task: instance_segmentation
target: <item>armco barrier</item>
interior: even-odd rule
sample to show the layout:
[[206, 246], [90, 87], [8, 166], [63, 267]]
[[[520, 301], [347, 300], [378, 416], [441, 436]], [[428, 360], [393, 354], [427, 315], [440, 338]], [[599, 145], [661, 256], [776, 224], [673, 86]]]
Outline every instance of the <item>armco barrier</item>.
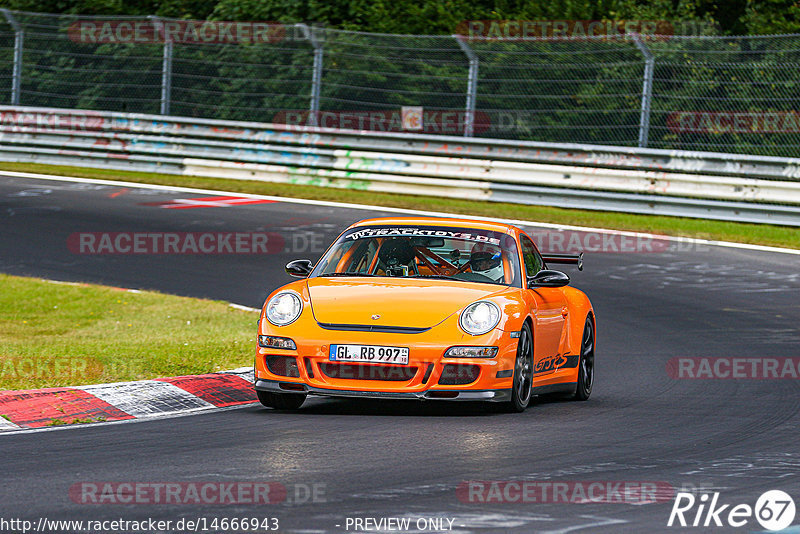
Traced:
[[0, 106], [0, 161], [44, 163], [325, 186], [383, 192], [618, 211], [800, 226], [800, 159], [640, 149], [585, 145], [561, 145], [438, 136], [294, 127], [282, 125], [78, 110]]

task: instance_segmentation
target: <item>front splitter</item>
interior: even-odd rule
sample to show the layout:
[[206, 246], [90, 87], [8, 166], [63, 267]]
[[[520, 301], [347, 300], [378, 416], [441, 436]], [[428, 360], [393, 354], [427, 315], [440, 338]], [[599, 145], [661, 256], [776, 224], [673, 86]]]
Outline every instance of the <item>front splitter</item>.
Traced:
[[[511, 389], [487, 390], [430, 390], [409, 392], [405, 391], [388, 392], [380, 391], [344, 390], [321, 388], [301, 383], [257, 379], [254, 385], [255, 390], [277, 393], [304, 393], [310, 395], [326, 397], [337, 397], [389, 399], [424, 400], [475, 401], [504, 402], [511, 400]], [[291, 384], [291, 388], [302, 386], [303, 390], [290, 389], [282, 386], [282, 384]]]

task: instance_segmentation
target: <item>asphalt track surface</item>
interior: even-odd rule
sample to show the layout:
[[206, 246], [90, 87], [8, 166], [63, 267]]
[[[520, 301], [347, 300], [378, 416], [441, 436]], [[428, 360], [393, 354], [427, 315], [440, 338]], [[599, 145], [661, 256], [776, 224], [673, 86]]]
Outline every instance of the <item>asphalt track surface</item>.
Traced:
[[[455, 489], [464, 481], [656, 481], [680, 488], [720, 492], [720, 503], [753, 505], [760, 494], [771, 489], [785, 490], [800, 504], [800, 393], [798, 380], [675, 380], [666, 371], [667, 360], [677, 357], [797, 357], [800, 344], [800, 257], [728, 248], [702, 246], [656, 253], [587, 253], [584, 272], [565, 269], [593, 301], [598, 319], [596, 384], [591, 400], [581, 403], [542, 399], [522, 414], [503, 414], [479, 405], [313, 399], [298, 413], [275, 412], [257, 406], [176, 418], [0, 436], [3, 466], [0, 500], [0, 518], [101, 519], [277, 517], [281, 532], [347, 532], [347, 517], [454, 518], [453, 532], [666, 532], [672, 498], [653, 504], [585, 503], [478, 503], [459, 500]], [[296, 257], [317, 258], [326, 244], [347, 225], [364, 217], [391, 213], [279, 202], [219, 208], [166, 209], [151, 205], [203, 195], [0, 176], [0, 272], [159, 290], [176, 294], [214, 298], [259, 308], [267, 292], [289, 280], [281, 267]], [[178, 482], [276, 481], [288, 487], [290, 501], [271, 505], [90, 505], [73, 503], [68, 494], [70, 486], [83, 481]], [[285, 251], [266, 255], [83, 255], [66, 248], [70, 233], [89, 232], [264, 231], [280, 233], [285, 239]], [[318, 485], [318, 502], [304, 502], [305, 488]], [[739, 532], [762, 531], [753, 518]]]

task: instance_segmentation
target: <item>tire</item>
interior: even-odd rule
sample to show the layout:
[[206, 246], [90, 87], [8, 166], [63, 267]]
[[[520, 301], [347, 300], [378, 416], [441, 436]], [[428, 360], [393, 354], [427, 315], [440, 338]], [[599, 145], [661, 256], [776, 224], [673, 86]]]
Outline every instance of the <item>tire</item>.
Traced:
[[594, 346], [595, 344], [594, 325], [591, 317], [587, 317], [582, 338], [580, 358], [578, 363], [579, 369], [577, 387], [572, 399], [579, 401], [587, 401], [591, 394], [594, 380]]
[[526, 409], [530, 402], [532, 395], [533, 352], [532, 333], [529, 324], [526, 322], [521, 330], [518, 346], [513, 377], [513, 383], [511, 393], [511, 398], [505, 405], [505, 410], [514, 413], [521, 413]]
[[279, 410], [298, 410], [306, 400], [306, 394], [288, 393], [276, 393], [261, 391], [256, 391], [258, 399], [263, 406]]

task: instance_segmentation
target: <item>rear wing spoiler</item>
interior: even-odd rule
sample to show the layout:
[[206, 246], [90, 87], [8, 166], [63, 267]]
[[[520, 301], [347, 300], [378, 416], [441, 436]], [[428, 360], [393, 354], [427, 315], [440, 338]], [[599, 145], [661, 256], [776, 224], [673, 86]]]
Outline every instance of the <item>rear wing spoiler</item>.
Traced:
[[578, 270], [583, 271], [583, 252], [576, 254], [542, 254], [542, 257], [545, 263], [566, 264], [573, 264], [577, 266]]

